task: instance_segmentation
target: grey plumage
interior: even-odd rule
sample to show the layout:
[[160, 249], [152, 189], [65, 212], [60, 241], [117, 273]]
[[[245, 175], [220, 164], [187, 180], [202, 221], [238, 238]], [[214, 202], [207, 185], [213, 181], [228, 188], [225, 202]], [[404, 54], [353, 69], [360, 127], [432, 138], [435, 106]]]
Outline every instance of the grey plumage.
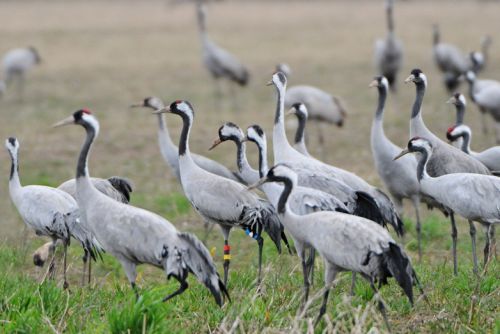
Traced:
[[[101, 192], [107, 196], [113, 199], [123, 203], [129, 203], [130, 199], [130, 194], [133, 190], [132, 185], [130, 181], [124, 178], [116, 176], [114, 176], [107, 179], [95, 178], [91, 178], [91, 181], [96, 188]], [[76, 199], [76, 179], [71, 179], [58, 186], [58, 190], [59, 189], [69, 194]]]
[[420, 186], [415, 174], [417, 163], [416, 159], [412, 156], [405, 157], [396, 161], [393, 159], [402, 149], [394, 144], [385, 134], [383, 126], [383, 120], [385, 103], [389, 87], [389, 82], [384, 76], [377, 76], [370, 85], [370, 87], [376, 87], [379, 95], [375, 116], [372, 123], [371, 134], [371, 149], [376, 169], [378, 174], [391, 195], [399, 214], [403, 214], [403, 199], [410, 199], [414, 207], [416, 215], [417, 223], [416, 229], [418, 242], [419, 260], [421, 259], [421, 225], [419, 212], [420, 198]]
[[[489, 255], [492, 230], [495, 224], [500, 223], [500, 179], [496, 176], [467, 173], [457, 173], [442, 175], [434, 177], [430, 176], [427, 170], [426, 165], [434, 153], [433, 148], [433, 144], [425, 138], [420, 137], [410, 139], [407, 149], [402, 152], [400, 156], [407, 153], [416, 153], [419, 161], [417, 169], [417, 177], [421, 185], [423, 191], [427, 193], [441, 203], [463, 217], [471, 221], [477, 221], [487, 226], [487, 241], [485, 251], [485, 263]], [[477, 262], [474, 258], [474, 269], [477, 273]], [[473, 246], [475, 249], [475, 238], [473, 238]]]
[[[166, 162], [172, 170], [178, 181], [180, 182], [180, 176], [178, 156], [178, 147], [173, 142], [170, 136], [165, 116], [162, 114], [157, 114], [158, 120], [158, 140], [161, 154]], [[193, 159], [198, 166], [214, 174], [240, 182], [242, 180], [233, 172], [223, 165], [213, 160], [198, 154], [192, 153]], [[132, 105], [132, 107], [145, 107], [157, 111], [166, 107], [164, 103], [159, 97], [148, 97], [138, 104]]]
[[[430, 141], [434, 148], [433, 154], [426, 165], [426, 170], [429, 175], [435, 177], [447, 174], [458, 173], [462, 173], [491, 174], [486, 166], [480, 162], [456, 148], [444, 142], [431, 132], [426, 126], [423, 120], [421, 112], [421, 108], [427, 84], [427, 79], [424, 73], [419, 69], [413, 69], [411, 74], [404, 82], [414, 82], [416, 87], [416, 98], [412, 108], [410, 123], [410, 138], [419, 137], [423, 137]], [[448, 208], [451, 223], [453, 246], [452, 248], [455, 276], [458, 272], [458, 268], [456, 251], [457, 233], [453, 211]]]
[[394, 0], [385, 0], [387, 25], [388, 32], [385, 39], [379, 39], [375, 42], [374, 59], [377, 72], [386, 77], [389, 83], [391, 90], [395, 90], [396, 85], [397, 75], [403, 63], [403, 47], [401, 42], [395, 35], [393, 14]]
[[224, 78], [244, 86], [248, 83], [250, 75], [245, 66], [233, 55], [219, 46], [208, 37], [206, 26], [206, 11], [205, 4], [198, 0], [196, 2], [198, 25], [200, 35], [202, 43], [203, 53], [203, 63], [212, 76], [216, 79]]
[[[278, 211], [286, 228], [298, 242], [298, 251], [303, 252], [303, 246], [308, 245], [314, 248], [323, 258], [325, 265], [325, 292], [317, 323], [325, 312], [329, 290], [338, 272], [345, 271], [350, 271], [359, 273], [370, 282], [376, 293], [375, 281], [385, 285], [388, 277], [394, 277], [407, 296], [409, 300], [413, 305], [413, 296], [412, 285], [418, 282], [408, 257], [392, 238], [387, 231], [372, 221], [359, 217], [337, 212], [325, 211], [299, 216], [293, 213], [290, 209], [288, 199], [298, 182], [297, 174], [284, 165], [278, 164], [269, 170], [266, 176], [260, 180], [258, 184], [266, 182], [279, 182], [285, 185], [278, 204]], [[305, 298], [307, 298], [309, 286], [306, 279], [304, 280]], [[385, 318], [386, 317], [383, 304], [379, 299], [379, 306]], [[305, 263], [303, 262], [304, 279], [307, 273]]]
[[8, 86], [10, 86], [13, 80], [17, 78], [20, 92], [21, 95], [23, 93], [25, 76], [30, 69], [41, 62], [40, 56], [36, 48], [30, 46], [25, 48], [18, 48], [9, 50], [2, 58], [2, 72], [3, 77], [0, 83], [0, 95], [4, 93]]
[[[179, 143], [179, 160], [181, 183], [186, 196], [194, 208], [204, 219], [221, 227], [225, 242], [225, 248], [229, 251], [228, 239], [231, 228], [239, 227], [245, 230], [247, 234], [256, 240], [259, 246], [259, 271], [258, 280], [260, 284], [263, 241], [262, 230], [266, 231], [275, 244], [279, 251], [281, 251], [281, 239], [283, 228], [272, 205], [247, 190], [242, 184], [211, 173], [199, 167], [192, 158], [189, 148], [189, 136], [194, 117], [194, 110], [189, 102], [179, 100], [172, 103], [169, 108], [158, 112], [167, 112], [179, 115], [184, 121]], [[230, 255], [225, 253], [224, 268], [224, 282], [227, 283]], [[216, 146], [217, 142], [212, 147]]]
[[[376, 204], [377, 207], [374, 213], [383, 219], [377, 221], [382, 224], [391, 224], [399, 234], [403, 234], [403, 225], [395, 210], [394, 205], [384, 193], [372, 186], [355, 174], [327, 164], [313, 158], [305, 156], [292, 148], [287, 139], [285, 131], [284, 120], [284, 99], [286, 88], [286, 77], [280, 72], [273, 74], [271, 83], [275, 85], [278, 94], [273, 133], [273, 147], [275, 163], [284, 163], [290, 166], [299, 176], [299, 185], [314, 188], [330, 193], [344, 202], [348, 199], [354, 197], [356, 191], [361, 191], [369, 195]], [[375, 219], [375, 216], [363, 216], [370, 219]]]
[[79, 156], [76, 173], [76, 180], [77, 200], [82, 217], [106, 252], [114, 256], [121, 263], [131, 285], [135, 291], [136, 269], [137, 264], [148, 264], [164, 269], [167, 278], [173, 277], [180, 282], [180, 289], [162, 299], [165, 301], [187, 290], [188, 284], [186, 280], [189, 273], [193, 273], [211, 292], [218, 304], [222, 305], [223, 299], [227, 292], [216, 271], [215, 266], [206, 249], [194, 236], [179, 232], [169, 221], [149, 211], [116, 201], [98, 191], [90, 180], [87, 163], [89, 151], [99, 132], [99, 124], [96, 118], [86, 108], [75, 112], [72, 116], [54, 125], [59, 126], [70, 124], [78, 124], [85, 128], [87, 135]]

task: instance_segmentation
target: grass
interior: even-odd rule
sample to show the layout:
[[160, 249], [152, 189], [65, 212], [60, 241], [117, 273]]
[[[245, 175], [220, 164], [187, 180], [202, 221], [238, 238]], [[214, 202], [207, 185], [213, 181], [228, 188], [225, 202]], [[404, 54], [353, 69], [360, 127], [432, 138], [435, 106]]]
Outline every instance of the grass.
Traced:
[[[190, 99], [197, 111], [190, 148], [234, 168], [234, 145], [223, 145], [207, 153], [207, 149], [221, 122], [232, 121], [243, 127], [259, 122], [270, 136], [275, 101], [273, 89], [265, 87], [276, 62], [289, 62], [293, 71], [290, 84], [310, 83], [343, 97], [349, 109], [344, 128], [327, 128], [325, 151], [317, 148], [314, 124], [307, 129], [312, 133], [309, 151], [331, 164], [353, 171], [375, 185], [382, 186], [373, 167], [369, 145], [370, 126], [376, 102], [375, 92], [366, 88], [374, 75], [371, 60], [374, 39], [385, 34], [382, 1], [240, 1], [214, 2], [209, 9], [208, 25], [211, 36], [249, 65], [252, 75], [250, 86], [237, 91], [240, 110], [232, 110], [231, 101], [223, 101], [223, 108], [215, 108], [212, 82], [202, 66], [193, 6], [169, 6], [163, 1], [73, 1], [13, 1], [0, 4], [0, 54], [13, 46], [36, 45], [45, 63], [30, 73], [25, 96], [21, 101], [12, 90], [0, 101], [0, 139], [14, 135], [20, 139], [21, 182], [56, 186], [74, 175], [75, 160], [84, 135], [80, 128], [51, 129], [50, 125], [84, 106], [92, 109], [101, 122], [101, 132], [90, 160], [91, 175], [103, 177], [118, 175], [131, 179], [135, 185], [131, 203], [165, 216], [180, 229], [204, 236], [203, 224], [183, 196], [181, 187], [166, 167], [158, 151], [155, 118], [146, 111], [128, 109], [128, 105], [153, 94], [168, 101], [180, 98]], [[70, 252], [70, 292], [61, 290], [60, 272], [57, 280], [37, 284], [44, 273], [32, 267], [31, 253], [45, 241], [26, 231], [10, 201], [5, 180], [0, 192], [0, 332], [15, 333], [81, 332], [85, 333], [256, 332], [312, 332], [311, 324], [321, 301], [315, 298], [305, 314], [300, 314], [301, 272], [296, 256], [278, 255], [268, 240], [265, 245], [265, 277], [260, 295], [255, 288], [257, 246], [237, 230], [231, 236], [233, 258], [229, 288], [232, 302], [219, 309], [206, 289], [191, 277], [188, 291], [165, 304], [158, 301], [177, 287], [176, 282], [166, 281], [161, 271], [143, 265], [139, 271], [140, 301], [136, 301], [119, 264], [109, 255], [95, 265], [92, 286], [80, 288], [81, 250], [73, 245]], [[459, 219], [459, 276], [452, 276], [450, 249], [449, 224], [442, 216], [422, 209], [424, 259], [416, 268], [430, 300], [430, 306], [419, 300], [412, 309], [394, 283], [380, 291], [389, 308], [389, 318], [394, 332], [451, 333], [500, 333], [500, 296], [498, 260], [491, 263], [486, 274], [479, 279], [473, 277], [467, 223]], [[466, 50], [478, 49], [480, 36], [499, 32], [498, 2], [458, 1], [399, 1], [395, 10], [397, 33], [405, 45], [405, 64], [399, 79], [399, 94], [390, 98], [385, 118], [386, 134], [402, 147], [408, 141], [408, 120], [415, 88], [401, 83], [413, 67], [421, 67], [429, 78], [429, 90], [424, 100], [424, 117], [429, 128], [442, 136], [453, 120], [453, 109], [444, 103], [448, 98], [431, 58], [431, 23], [439, 22], [443, 40], [456, 43]], [[350, 276], [342, 273], [329, 302], [327, 316], [317, 331], [362, 333], [386, 331], [367, 284], [359, 281], [354, 298], [348, 296]], [[481, 134], [478, 113], [470, 103], [465, 119], [474, 131], [472, 147], [478, 151], [494, 144], [493, 136]], [[408, 205], [406, 221], [409, 233], [402, 242], [415, 263], [417, 249], [412, 209]], [[486, 78], [500, 78], [500, 43], [494, 42]], [[222, 239], [216, 230], [206, 240], [220, 271], [222, 260]], [[10, 169], [7, 152], [0, 152], [0, 174], [7, 178]], [[167, 117], [173, 138], [178, 138], [181, 123], [174, 117]], [[320, 297], [322, 274], [319, 262], [313, 290]], [[485, 240], [478, 228], [478, 255]], [[255, 147], [248, 152], [252, 163], [256, 162]]]

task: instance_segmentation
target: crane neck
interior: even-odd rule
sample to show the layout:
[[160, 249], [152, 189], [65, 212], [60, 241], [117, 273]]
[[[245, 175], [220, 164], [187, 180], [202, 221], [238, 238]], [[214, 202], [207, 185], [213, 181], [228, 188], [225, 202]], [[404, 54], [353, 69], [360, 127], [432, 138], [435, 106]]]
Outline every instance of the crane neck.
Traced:
[[263, 143], [256, 142], [258, 148], [259, 158], [259, 175], [261, 178], [265, 176], [266, 175], [268, 171], [267, 150], [267, 144]]
[[285, 150], [293, 149], [292, 148], [286, 136], [286, 133], [284, 119], [284, 98], [286, 87], [277, 87], [277, 102], [276, 111], [273, 130], [273, 142], [274, 152], [275, 158], [278, 152]]
[[94, 141], [98, 134], [98, 129], [95, 128], [87, 123], [84, 123], [83, 126], [86, 131], [86, 138], [84, 143], [81, 149], [77, 165], [76, 174], [76, 179], [83, 178], [89, 179], [88, 162], [88, 158], [90, 150]]
[[440, 43], [440, 36], [439, 29], [436, 27], [434, 27], [433, 36], [433, 45], [436, 45]]
[[192, 161], [192, 159], [189, 147], [189, 138], [193, 120], [190, 116], [184, 113], [179, 113], [182, 119], [183, 123], [183, 125], [180, 137], [178, 151], [179, 159], [182, 158], [187, 158]]
[[392, 33], [393, 33], [394, 29], [393, 10], [393, 4], [391, 0], [389, 0], [386, 11], [387, 19], [387, 27], [389, 32]]
[[416, 98], [413, 105], [412, 110], [411, 118], [414, 118], [420, 115], [422, 103], [423, 103], [423, 98], [425, 94], [426, 85], [422, 82], [418, 82], [417, 84], [416, 82]]
[[463, 104], [460, 104], [456, 105], [456, 125], [460, 125], [463, 124], [465, 112], [465, 107]]
[[285, 178], [281, 181], [283, 181], [284, 186], [281, 194], [278, 201], [277, 210], [279, 214], [283, 215], [287, 212], [290, 212], [289, 204], [288, 203], [288, 199], [292, 192], [295, 185], [293, 181], [289, 178]]
[[14, 155], [9, 151], [9, 154], [11, 158], [11, 166], [9, 180], [9, 187], [10, 189], [17, 188], [21, 188], [21, 185], [19, 175], [19, 170], [18, 155], [17, 151]]
[[302, 115], [297, 115], [298, 122], [298, 126], [295, 135], [294, 142], [295, 144], [299, 144], [303, 146], [305, 146], [305, 141], [304, 143], [305, 135], [305, 128], [307, 119]]
[[475, 80], [467, 80], [469, 84], [469, 95], [470, 99], [474, 102], [476, 102], [474, 95], [474, 90]]
[[433, 153], [425, 149], [424, 149], [417, 151], [421, 154], [420, 155], [417, 167], [417, 178], [419, 182], [423, 179], [426, 178], [430, 178], [430, 177], [426, 170], [427, 166], [427, 164], [432, 154]]
[[461, 135], [461, 136], [463, 139], [461, 150], [467, 154], [470, 154], [471, 150], [470, 149], [471, 133], [464, 131]]
[[235, 142], [237, 149], [237, 166], [240, 173], [246, 170], [251, 170], [251, 168], [248, 162], [246, 154], [246, 143], [241, 141], [239, 138], [234, 138], [233, 141]]
[[385, 87], [378, 87], [378, 102], [375, 117], [376, 120], [381, 121], [383, 120], [384, 109], [386, 101], [387, 95], [387, 91]]

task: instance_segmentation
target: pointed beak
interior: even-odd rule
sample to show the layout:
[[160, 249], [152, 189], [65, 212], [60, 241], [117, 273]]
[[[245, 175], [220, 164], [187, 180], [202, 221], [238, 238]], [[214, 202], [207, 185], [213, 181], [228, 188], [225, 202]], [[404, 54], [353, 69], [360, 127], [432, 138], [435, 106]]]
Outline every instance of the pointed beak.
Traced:
[[267, 176], [265, 176], [262, 178], [254, 184], [247, 187], [247, 190], [251, 191], [259, 187], [265, 183], [269, 181], [268, 180]]
[[152, 112], [152, 114], [156, 114], [167, 113], [171, 112], [170, 108], [161, 108], [163, 109], [156, 110]]
[[266, 85], [266, 86], [270, 86], [273, 85], [273, 81], [271, 80], [267, 82]]
[[293, 107], [291, 108], [287, 111], [285, 115], [286, 115], [286, 116], [295, 114], [295, 110]]
[[404, 82], [406, 83], [413, 82], [415, 80], [415, 76], [412, 74], [407, 78], [406, 78]]
[[403, 149], [405, 150], [402, 150], [400, 154], [399, 154], [395, 157], [394, 157], [393, 161], [394, 161], [411, 152], [407, 149]]
[[144, 107], [144, 103], [140, 103], [136, 104], [132, 104], [128, 107], [133, 108]]
[[452, 97], [445, 102], [448, 104], [454, 104], [455, 102], [455, 97]]
[[370, 88], [375, 87], [379, 86], [378, 85], [378, 81], [377, 80], [373, 80], [369, 85], [368, 87]]
[[216, 147], [217, 146], [223, 142], [219, 139], [221, 138], [218, 138], [214, 140], [212, 146], [208, 149], [209, 151]]
[[246, 135], [241, 141], [241, 143], [248, 142], [249, 140], [249, 139]]
[[71, 124], [74, 124], [74, 117], [72, 116], [69, 117], [64, 119], [52, 125], [53, 128], [59, 127]]

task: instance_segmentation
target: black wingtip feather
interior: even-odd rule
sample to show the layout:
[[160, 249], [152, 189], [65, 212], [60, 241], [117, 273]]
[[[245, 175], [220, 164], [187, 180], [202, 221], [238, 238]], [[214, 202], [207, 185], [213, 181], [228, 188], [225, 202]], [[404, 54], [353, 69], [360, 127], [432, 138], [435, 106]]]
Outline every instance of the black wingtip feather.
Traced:
[[366, 193], [361, 191], [356, 191], [357, 198], [356, 203], [356, 207], [353, 214], [357, 216], [369, 219], [384, 227], [387, 227], [383, 216], [378, 206], [373, 197]]
[[400, 247], [397, 244], [391, 243], [389, 245], [389, 249], [383, 254], [384, 260], [388, 270], [391, 274], [396, 280], [407, 296], [412, 306], [413, 304], [413, 278], [415, 275], [413, 269], [409, 260], [407, 256], [402, 251]]

